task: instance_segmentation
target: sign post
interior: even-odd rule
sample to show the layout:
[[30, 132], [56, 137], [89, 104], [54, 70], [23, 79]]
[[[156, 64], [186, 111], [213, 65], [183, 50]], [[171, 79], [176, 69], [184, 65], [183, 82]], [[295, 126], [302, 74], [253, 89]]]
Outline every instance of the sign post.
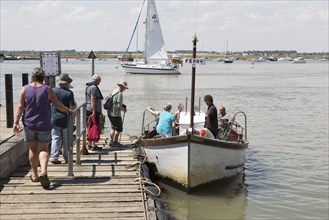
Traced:
[[43, 70], [44, 70], [46, 77], [46, 84], [48, 84], [51, 88], [55, 87], [55, 77], [60, 75], [61, 73], [60, 53], [58, 52], [41, 52], [40, 55], [40, 65]]
[[91, 51], [88, 56], [88, 59], [92, 59], [92, 77], [95, 73], [94, 59], [96, 58], [96, 57], [93, 51], [91, 49]]

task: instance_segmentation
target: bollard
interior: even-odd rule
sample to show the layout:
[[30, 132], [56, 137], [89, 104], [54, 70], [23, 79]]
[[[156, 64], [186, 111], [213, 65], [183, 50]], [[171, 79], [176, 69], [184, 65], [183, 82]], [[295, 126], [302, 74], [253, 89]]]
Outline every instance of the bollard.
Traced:
[[22, 86], [24, 86], [28, 84], [28, 73], [22, 73]]
[[12, 128], [13, 126], [14, 117], [13, 102], [13, 89], [12, 74], [5, 74], [5, 85], [6, 103], [6, 114], [7, 124], [7, 128]]

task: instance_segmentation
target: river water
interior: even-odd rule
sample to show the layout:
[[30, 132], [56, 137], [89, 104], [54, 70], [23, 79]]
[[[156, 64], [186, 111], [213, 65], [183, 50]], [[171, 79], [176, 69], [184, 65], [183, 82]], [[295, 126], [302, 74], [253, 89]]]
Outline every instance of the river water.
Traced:
[[[195, 101], [197, 106], [199, 97], [209, 94], [213, 95], [215, 106], [225, 105], [228, 112], [233, 113], [240, 110], [246, 112], [248, 119], [248, 138], [250, 143], [247, 154], [244, 174], [234, 179], [200, 191], [190, 195], [161, 183], [162, 192], [161, 197], [170, 214], [178, 219], [261, 219], [307, 219], [324, 220], [329, 218], [329, 173], [328, 118], [328, 88], [329, 62], [308, 59], [306, 64], [294, 64], [290, 62], [277, 62], [255, 63], [253, 67], [249, 61], [236, 61], [230, 65], [213, 61], [201, 66], [197, 66]], [[124, 132], [131, 135], [140, 135], [143, 112], [148, 105], [160, 111], [164, 103], [169, 102], [173, 104], [175, 110], [179, 102], [185, 103], [186, 97], [190, 97], [191, 75], [191, 66], [185, 63], [181, 70], [181, 76], [154, 76], [126, 74], [116, 60], [95, 60], [95, 72], [103, 77], [100, 88], [104, 95], [113, 90], [121, 79], [128, 82], [129, 89], [124, 92], [124, 101], [128, 108], [124, 122]], [[39, 67], [39, 61], [6, 61], [0, 64], [0, 104], [5, 105], [4, 74], [13, 74], [14, 88], [14, 98], [16, 102], [21, 84], [21, 73], [31, 73], [34, 67]], [[78, 104], [83, 103], [85, 83], [89, 81], [91, 76], [91, 61], [84, 62], [72, 59], [67, 61], [62, 59], [62, 72], [68, 72], [73, 79], [73, 89]], [[207, 106], [201, 101], [201, 109], [205, 110]], [[110, 126], [107, 118], [105, 126]]]

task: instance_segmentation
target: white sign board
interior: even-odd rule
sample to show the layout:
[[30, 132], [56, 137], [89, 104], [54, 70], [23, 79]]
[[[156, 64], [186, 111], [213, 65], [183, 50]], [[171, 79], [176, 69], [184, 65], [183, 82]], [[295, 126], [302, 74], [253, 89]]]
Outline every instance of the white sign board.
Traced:
[[58, 76], [62, 73], [61, 72], [60, 55], [59, 52], [41, 52], [40, 55], [40, 63], [41, 67], [44, 71], [46, 76]]
[[200, 64], [205, 65], [206, 64], [206, 60], [205, 59], [193, 58], [186, 58], [185, 61], [185, 63], [191, 63], [192, 65], [195, 64], [199, 64], [202, 65]]

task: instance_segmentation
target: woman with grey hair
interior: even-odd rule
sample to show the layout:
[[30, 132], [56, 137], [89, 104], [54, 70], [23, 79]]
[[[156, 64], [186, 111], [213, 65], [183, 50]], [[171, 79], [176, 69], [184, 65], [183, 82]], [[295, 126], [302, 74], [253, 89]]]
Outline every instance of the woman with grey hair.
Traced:
[[161, 135], [172, 136], [172, 130], [175, 125], [175, 116], [171, 113], [170, 112], [172, 108], [172, 105], [170, 104], [165, 104], [164, 107], [164, 111], [159, 111], [161, 112], [156, 111], [152, 108], [151, 107], [147, 107], [147, 110], [153, 115], [158, 117], [158, 119], [159, 119], [155, 130], [151, 131], [148, 135], [147, 138], [151, 138], [155, 136], [156, 135]]

